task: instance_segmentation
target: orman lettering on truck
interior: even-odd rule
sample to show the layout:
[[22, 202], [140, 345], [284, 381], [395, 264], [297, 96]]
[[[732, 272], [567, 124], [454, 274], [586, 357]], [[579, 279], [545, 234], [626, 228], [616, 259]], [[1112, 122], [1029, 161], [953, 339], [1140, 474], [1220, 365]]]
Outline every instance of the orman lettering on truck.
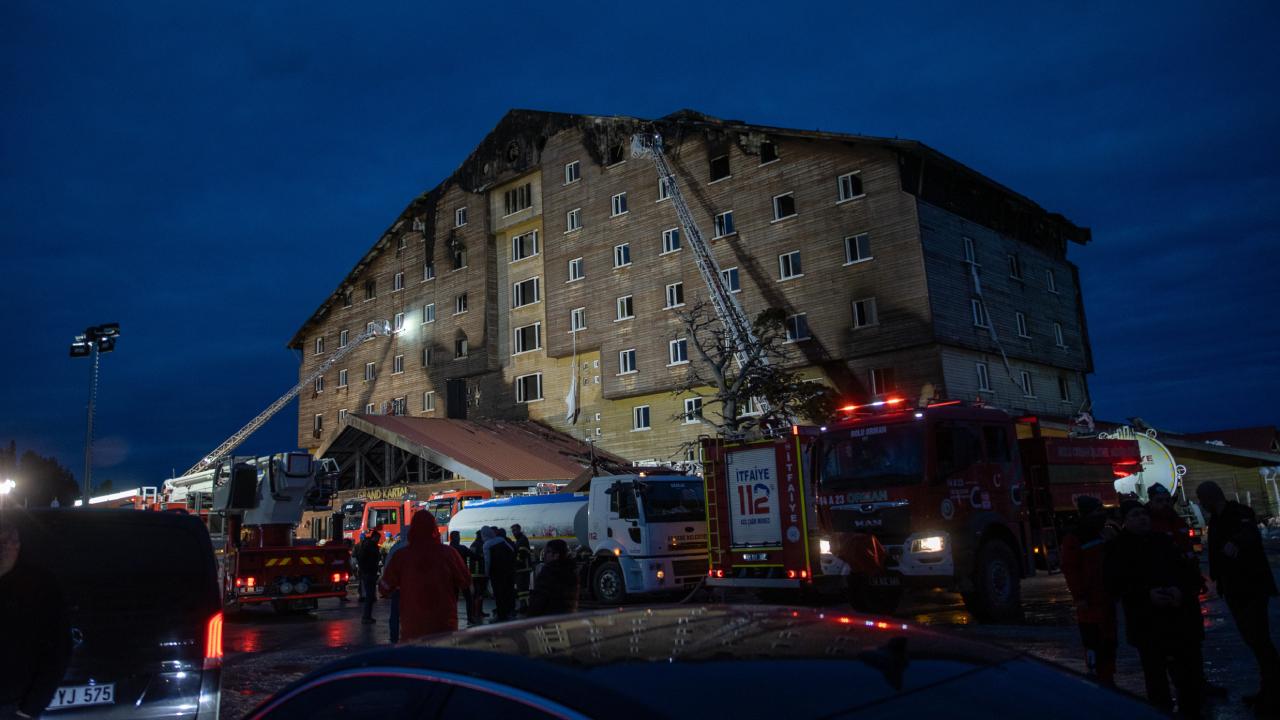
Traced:
[[860, 428], [856, 428], [849, 431], [849, 437], [862, 437], [883, 434], [887, 433], [887, 426], [871, 426], [873, 427]]
[[819, 496], [818, 501], [820, 505], [825, 505], [829, 506], [834, 505], [857, 504], [873, 502], [883, 502], [888, 500], [888, 494], [886, 490], [874, 490], [827, 496]]

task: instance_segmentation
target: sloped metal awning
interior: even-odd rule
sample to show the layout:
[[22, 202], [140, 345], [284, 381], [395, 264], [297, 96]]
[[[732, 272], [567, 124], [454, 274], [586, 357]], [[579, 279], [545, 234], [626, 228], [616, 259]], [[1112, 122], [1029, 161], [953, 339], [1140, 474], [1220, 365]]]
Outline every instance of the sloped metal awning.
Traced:
[[[629, 472], [630, 464], [626, 459], [600, 450], [573, 437], [532, 421], [469, 420], [362, 414], [347, 415], [346, 426], [328, 448], [330, 454], [376, 441], [437, 466], [491, 490], [527, 487], [540, 482], [579, 484], [591, 476]], [[389, 472], [379, 484], [391, 484], [399, 473]]]

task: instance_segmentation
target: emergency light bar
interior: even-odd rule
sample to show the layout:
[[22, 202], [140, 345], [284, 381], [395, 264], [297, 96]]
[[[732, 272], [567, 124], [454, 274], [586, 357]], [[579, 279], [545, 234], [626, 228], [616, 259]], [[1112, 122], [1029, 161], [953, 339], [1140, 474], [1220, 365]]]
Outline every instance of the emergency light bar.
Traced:
[[838, 408], [836, 412], [848, 413], [852, 413], [861, 409], [891, 407], [899, 405], [905, 402], [904, 398], [891, 398], [864, 404], [854, 404]]

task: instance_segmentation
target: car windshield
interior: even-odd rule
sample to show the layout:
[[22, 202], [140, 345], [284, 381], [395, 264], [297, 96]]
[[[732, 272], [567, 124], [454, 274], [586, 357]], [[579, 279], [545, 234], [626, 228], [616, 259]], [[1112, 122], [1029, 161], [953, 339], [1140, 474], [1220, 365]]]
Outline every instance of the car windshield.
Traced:
[[917, 483], [923, 478], [923, 424], [897, 424], [893, 425], [865, 426], [832, 432], [825, 436], [819, 450], [820, 484], [824, 491], [856, 490]]
[[704, 488], [700, 480], [693, 479], [686, 481], [646, 482], [642, 497], [645, 521], [650, 523], [665, 522], [684, 522], [705, 520]]

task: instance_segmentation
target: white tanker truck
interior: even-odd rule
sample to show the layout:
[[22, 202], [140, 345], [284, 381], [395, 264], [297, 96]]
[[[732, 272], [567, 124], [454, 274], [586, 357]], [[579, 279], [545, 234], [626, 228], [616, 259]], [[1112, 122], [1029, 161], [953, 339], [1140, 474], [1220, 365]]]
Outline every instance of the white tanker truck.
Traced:
[[1176, 509], [1193, 531], [1198, 545], [1206, 525], [1203, 513], [1197, 504], [1187, 497], [1183, 478], [1187, 469], [1178, 463], [1167, 447], [1157, 439], [1158, 432], [1153, 429], [1136, 433], [1132, 428], [1125, 426], [1108, 433], [1099, 433], [1098, 438], [1134, 440], [1138, 443], [1142, 470], [1115, 480], [1114, 485], [1118, 495], [1133, 495], [1143, 502], [1147, 502], [1149, 489], [1156, 485], [1163, 485], [1174, 498]]
[[459, 532], [463, 544], [469, 544], [482, 526], [508, 527], [519, 523], [536, 552], [551, 539], [563, 539], [584, 561], [584, 578], [596, 600], [605, 603], [620, 603], [629, 596], [675, 591], [697, 584], [707, 573], [707, 532], [703, 482], [697, 477], [670, 475], [623, 475], [594, 477], [589, 493], [516, 496], [470, 503], [450, 519], [449, 530]]

